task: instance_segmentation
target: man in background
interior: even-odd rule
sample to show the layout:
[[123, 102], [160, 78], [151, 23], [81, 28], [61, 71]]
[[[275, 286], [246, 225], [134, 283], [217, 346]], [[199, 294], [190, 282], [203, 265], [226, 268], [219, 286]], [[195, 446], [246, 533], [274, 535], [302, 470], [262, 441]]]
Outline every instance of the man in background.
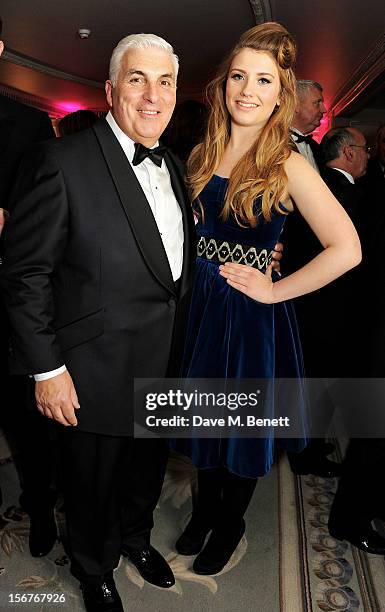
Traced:
[[[323, 95], [323, 87], [314, 80], [298, 80], [296, 85], [298, 101], [294, 116], [291, 132], [292, 140], [298, 152], [303, 155], [318, 173], [322, 167], [322, 158], [320, 145], [312, 138], [312, 133], [320, 126], [322, 118], [326, 111]], [[322, 250], [318, 240], [302, 216], [295, 208], [293, 212], [287, 218], [282, 239], [284, 246], [284, 255], [281, 266], [284, 274], [289, 274], [304, 266]], [[295, 299], [295, 307], [304, 358], [306, 376], [310, 378], [322, 376], [322, 372], [319, 368], [319, 345], [323, 342], [318, 330], [318, 319], [323, 314], [319, 311], [318, 292]], [[333, 451], [334, 446], [321, 439], [315, 438], [310, 440], [305, 450], [300, 453], [288, 453], [290, 464], [294, 474], [312, 474], [324, 477], [332, 477], [340, 475], [340, 465], [328, 459], [327, 454]]]
[[[37, 413], [33, 396], [33, 384], [27, 376], [10, 376], [8, 364], [8, 346], [9, 326], [0, 295], [1, 338], [0, 343], [1, 391], [2, 392], [0, 424], [4, 429], [12, 450], [19, 474], [22, 491], [20, 502], [24, 510], [28, 512], [30, 519], [29, 545], [32, 556], [40, 557], [47, 554], [53, 546], [57, 536], [54, 514], [55, 494], [51, 489], [53, 477], [53, 457], [50, 440], [50, 425]], [[11, 208], [10, 195], [15, 186], [21, 156], [32, 144], [55, 136], [49, 116], [45, 113], [0, 95], [0, 220], [3, 224]], [[0, 40], [0, 56], [4, 49], [4, 42]], [[2, 21], [0, 17], [0, 38], [2, 34]], [[7, 403], [3, 400], [7, 396]]]
[[315, 81], [311, 80], [298, 80], [296, 84], [298, 101], [294, 116], [291, 132], [293, 140], [299, 153], [301, 153], [318, 172], [322, 166], [322, 162], [319, 145], [312, 137], [312, 133], [320, 126], [322, 118], [326, 111], [323, 95], [323, 89], [321, 85]]
[[[330, 285], [320, 296], [323, 304], [324, 318], [320, 325], [325, 339], [323, 347], [325, 361], [332, 377], [347, 378], [371, 376], [383, 377], [384, 372], [383, 327], [382, 323], [383, 302], [380, 298], [383, 292], [378, 278], [372, 283], [368, 283], [368, 263], [365, 259], [366, 251], [364, 246], [363, 253], [363, 265]], [[346, 540], [363, 551], [381, 555], [385, 555], [385, 540], [372, 526], [373, 519], [385, 517], [385, 505], [382, 485], [377, 473], [378, 465], [383, 465], [385, 458], [385, 445], [383, 439], [371, 439], [351, 438], [343, 465], [343, 470], [332, 506], [329, 521], [329, 530], [332, 536], [339, 540]], [[323, 176], [330, 189], [343, 206], [361, 233], [362, 220], [372, 215], [371, 202], [357, 180], [365, 174], [368, 161], [369, 151], [364, 134], [353, 127], [341, 127], [330, 130], [324, 137], [321, 144], [326, 165]], [[370, 393], [363, 400], [369, 404], [361, 409], [370, 421]], [[351, 406], [347, 405], [344, 411], [346, 419], [355, 418], [351, 411]], [[369, 301], [372, 306], [370, 320], [361, 314], [366, 312]], [[367, 236], [369, 242], [375, 241], [375, 235]], [[351, 396], [347, 387], [345, 397]], [[349, 432], [349, 419], [345, 426]]]
[[[323, 341], [317, 348], [318, 369], [323, 371], [323, 376], [331, 378], [351, 378], [362, 375], [360, 368], [362, 361], [359, 348], [362, 324], [356, 325], [361, 318], [362, 280], [362, 265], [324, 288], [317, 295], [318, 312], [322, 313], [317, 322], [318, 332]], [[326, 164], [322, 172], [322, 177], [336, 198], [344, 208], [360, 234], [360, 218], [367, 213], [363, 191], [356, 181], [364, 175], [367, 166], [369, 151], [364, 134], [357, 129], [347, 126], [331, 129], [325, 134], [321, 143], [323, 156]]]

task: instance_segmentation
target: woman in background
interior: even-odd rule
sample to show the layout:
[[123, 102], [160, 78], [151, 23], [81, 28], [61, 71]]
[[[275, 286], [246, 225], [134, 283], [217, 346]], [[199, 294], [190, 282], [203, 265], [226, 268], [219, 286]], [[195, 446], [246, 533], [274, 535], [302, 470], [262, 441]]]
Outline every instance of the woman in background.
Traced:
[[[292, 68], [296, 53], [296, 46], [290, 34], [278, 23], [265, 23], [247, 31], [224, 62], [208, 88], [210, 111], [204, 142], [194, 149], [188, 163], [188, 182], [199, 217], [197, 270], [188, 331], [183, 371], [185, 378], [299, 378], [303, 376], [301, 351], [292, 305], [287, 301], [320, 288], [359, 263], [361, 256], [359, 240], [350, 219], [317, 174], [303, 157], [290, 149], [289, 131], [295, 107], [295, 78]], [[197, 555], [193, 567], [197, 574], [215, 574], [222, 570], [236, 548], [245, 530], [244, 516], [259, 477], [267, 473], [273, 462], [274, 438], [254, 439], [195, 439], [174, 441], [174, 448], [190, 456], [198, 469], [198, 493], [191, 520], [175, 545], [179, 554]], [[323, 252], [301, 269], [284, 279], [272, 272], [272, 251], [279, 238], [286, 217], [293, 209], [293, 201], [324, 247]], [[272, 394], [263, 407], [264, 416], [274, 416], [277, 412]], [[283, 440], [286, 448], [301, 450], [305, 441]], [[210, 538], [203, 549], [206, 537], [211, 530]]]

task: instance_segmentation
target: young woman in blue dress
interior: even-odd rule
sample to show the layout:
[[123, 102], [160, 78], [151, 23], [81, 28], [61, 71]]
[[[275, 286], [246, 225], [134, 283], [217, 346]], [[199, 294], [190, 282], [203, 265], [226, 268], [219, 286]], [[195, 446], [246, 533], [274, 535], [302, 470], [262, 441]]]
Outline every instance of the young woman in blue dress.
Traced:
[[[188, 163], [188, 182], [199, 216], [197, 269], [187, 337], [183, 374], [187, 378], [250, 378], [299, 377], [303, 376], [301, 351], [290, 299], [321, 288], [361, 262], [361, 251], [358, 236], [349, 218], [319, 176], [302, 156], [292, 150], [289, 133], [296, 103], [295, 78], [292, 68], [296, 53], [296, 46], [290, 34], [278, 23], [264, 23], [245, 32], [208, 87], [210, 114], [204, 142], [193, 150]], [[174, 441], [174, 448], [189, 455], [198, 468], [198, 491], [191, 519], [175, 546], [179, 554], [197, 555], [193, 567], [198, 574], [215, 574], [222, 570], [236, 548], [245, 530], [244, 515], [252, 496], [258, 477], [267, 473], [273, 461], [274, 445], [278, 443], [272, 438], [260, 439], [192, 439]], [[286, 217], [293, 209], [294, 203], [325, 249], [305, 266], [285, 279], [273, 273], [271, 259]], [[274, 415], [274, 406], [264, 406], [265, 413]]]

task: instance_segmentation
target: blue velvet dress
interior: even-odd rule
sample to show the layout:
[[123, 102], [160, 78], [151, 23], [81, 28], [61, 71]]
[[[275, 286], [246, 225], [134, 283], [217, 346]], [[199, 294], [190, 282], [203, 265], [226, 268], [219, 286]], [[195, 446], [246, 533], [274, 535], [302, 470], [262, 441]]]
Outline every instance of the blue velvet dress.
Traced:
[[[233, 249], [235, 244], [241, 244], [245, 255], [249, 246], [256, 248], [248, 253], [248, 257], [259, 257], [261, 271], [265, 271], [270, 259], [269, 255], [279, 239], [286, 216], [273, 210], [271, 219], [268, 223], [263, 218], [260, 198], [255, 202], [255, 214], [259, 215], [256, 228], [241, 228], [231, 216], [226, 222], [221, 221], [220, 214], [224, 200], [228, 179], [214, 175], [200, 196], [204, 209], [204, 222], [197, 223], [198, 251], [195, 281], [191, 306], [182, 374], [186, 378], [303, 378], [303, 366], [301, 349], [293, 307], [290, 301], [267, 306], [256, 301], [228, 285], [225, 279], [219, 275], [219, 262], [215, 256], [209, 259], [215, 248], [224, 244], [224, 256], [227, 247], [223, 240]], [[272, 465], [275, 441], [273, 435], [269, 438], [185, 439], [173, 440], [172, 448], [190, 457], [197, 468], [214, 468], [222, 466], [240, 476], [255, 478], [266, 474]], [[303, 450], [306, 440], [280, 439], [275, 442], [290, 450]], [[274, 416], [276, 406], [264, 406], [264, 416]]]

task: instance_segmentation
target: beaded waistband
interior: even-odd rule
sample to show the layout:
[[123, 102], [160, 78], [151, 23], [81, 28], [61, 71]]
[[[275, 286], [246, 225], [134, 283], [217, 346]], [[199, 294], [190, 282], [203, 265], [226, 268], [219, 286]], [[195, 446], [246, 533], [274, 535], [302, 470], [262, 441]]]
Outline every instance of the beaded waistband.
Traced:
[[273, 250], [269, 251], [264, 248], [257, 248], [249, 245], [245, 245], [217, 239], [206, 236], [201, 236], [197, 246], [197, 255], [211, 262], [222, 264], [228, 262], [243, 264], [264, 271], [271, 262], [273, 257]]

